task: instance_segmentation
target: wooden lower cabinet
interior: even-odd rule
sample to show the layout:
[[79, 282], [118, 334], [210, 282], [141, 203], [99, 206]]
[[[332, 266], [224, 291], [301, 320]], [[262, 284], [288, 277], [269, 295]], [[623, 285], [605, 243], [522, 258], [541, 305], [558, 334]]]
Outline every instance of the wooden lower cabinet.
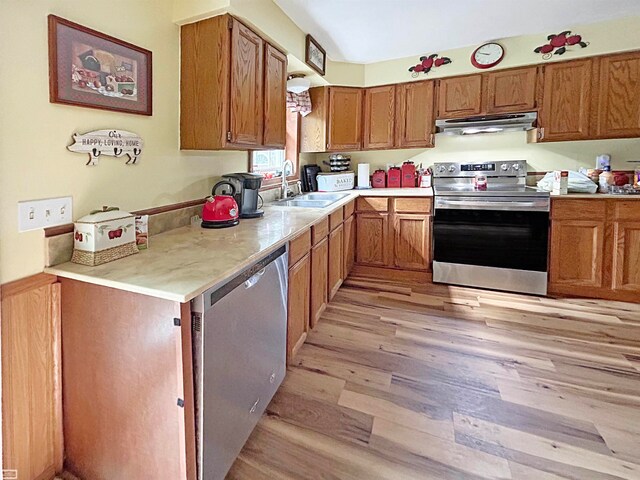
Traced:
[[552, 199], [551, 226], [549, 292], [555, 294], [640, 302], [640, 201], [619, 199]]
[[310, 311], [310, 328], [313, 329], [318, 322], [327, 305], [328, 299], [328, 277], [329, 241], [327, 236], [311, 249], [311, 272]]
[[359, 197], [356, 225], [356, 263], [363, 266], [379, 267], [426, 272], [431, 270], [431, 209], [432, 199], [425, 197], [371, 198]]
[[431, 235], [430, 216], [421, 214], [400, 214], [396, 213], [393, 217], [393, 231], [394, 235], [393, 252], [393, 266], [397, 268], [411, 270], [428, 270], [431, 262]]
[[363, 265], [383, 267], [389, 265], [389, 253], [390, 249], [389, 238], [389, 214], [381, 212], [362, 212], [357, 214], [356, 225], [357, 238], [356, 251], [356, 263]]
[[356, 233], [356, 225], [353, 214], [344, 220], [343, 243], [343, 279], [346, 279], [353, 267], [355, 263]]
[[[640, 221], [633, 222], [616, 222], [613, 227], [612, 240], [611, 246], [613, 250], [613, 270], [612, 287], [615, 292], [623, 293], [628, 292], [637, 294], [640, 302]], [[640, 203], [638, 207], [640, 210]]]
[[340, 223], [334, 230], [330, 232], [328, 240], [328, 251], [329, 255], [328, 268], [328, 297], [329, 301], [333, 298], [341, 285], [343, 280], [343, 241], [344, 225]]
[[291, 363], [297, 352], [304, 342], [306, 338], [309, 327], [310, 303], [311, 261], [311, 257], [308, 252], [299, 261], [289, 268], [288, 287], [288, 317], [287, 340], [287, 362]]
[[63, 377], [65, 469], [83, 479], [111, 478], [136, 479], [148, 478], [186, 480], [195, 480], [195, 445], [190, 305], [67, 279], [62, 279], [62, 299]]
[[574, 288], [599, 289], [603, 287], [603, 263], [605, 228], [605, 222], [598, 220], [559, 220], [552, 223], [551, 231], [550, 264], [550, 282], [557, 286], [566, 285]]

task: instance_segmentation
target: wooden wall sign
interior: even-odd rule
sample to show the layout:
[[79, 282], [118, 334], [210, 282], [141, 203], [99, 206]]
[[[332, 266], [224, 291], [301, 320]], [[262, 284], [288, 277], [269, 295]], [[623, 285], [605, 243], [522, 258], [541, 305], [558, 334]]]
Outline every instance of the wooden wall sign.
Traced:
[[121, 130], [115, 130], [102, 130], [94, 131], [83, 134], [73, 133], [74, 143], [66, 148], [72, 152], [89, 154], [89, 160], [85, 165], [97, 165], [100, 156], [104, 154], [109, 156], [120, 157], [126, 154], [129, 157], [126, 163], [127, 165], [136, 164], [138, 156], [142, 153], [143, 141], [137, 134]]

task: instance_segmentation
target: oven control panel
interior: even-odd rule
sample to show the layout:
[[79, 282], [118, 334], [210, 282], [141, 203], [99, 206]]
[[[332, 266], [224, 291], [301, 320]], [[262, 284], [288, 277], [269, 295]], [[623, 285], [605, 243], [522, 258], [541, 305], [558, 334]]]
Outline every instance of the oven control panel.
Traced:
[[509, 161], [501, 161], [470, 163], [472, 162], [459, 163], [455, 162], [435, 163], [433, 167], [434, 177], [472, 177], [478, 174], [482, 174], [495, 177], [526, 177], [527, 165], [525, 160], [511, 160]]

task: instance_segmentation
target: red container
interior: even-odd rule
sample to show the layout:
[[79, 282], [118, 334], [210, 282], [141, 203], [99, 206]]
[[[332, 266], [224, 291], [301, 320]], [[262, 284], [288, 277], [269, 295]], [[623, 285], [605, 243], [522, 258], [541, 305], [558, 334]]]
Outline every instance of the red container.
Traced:
[[402, 179], [401, 184], [402, 188], [411, 188], [416, 186], [416, 171], [414, 163], [410, 161], [403, 162], [401, 169], [402, 175]]
[[387, 178], [387, 188], [401, 188], [401, 181], [402, 173], [400, 167], [390, 167], [388, 171]]
[[383, 170], [379, 169], [374, 172], [372, 176], [372, 187], [375, 188], [385, 188], [386, 186], [386, 172]]

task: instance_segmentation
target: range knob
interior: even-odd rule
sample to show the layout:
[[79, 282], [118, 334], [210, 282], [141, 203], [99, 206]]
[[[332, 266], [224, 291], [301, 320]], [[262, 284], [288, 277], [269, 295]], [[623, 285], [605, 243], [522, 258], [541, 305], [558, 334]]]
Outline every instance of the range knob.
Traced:
[[455, 165], [451, 165], [450, 167], [449, 165], [448, 171], [451, 173], [455, 172], [456, 168]]
[[503, 171], [507, 171], [509, 169], [509, 165], [507, 164], [502, 164], [501, 169]]
[[516, 163], [515, 162], [512, 166], [513, 170], [518, 171], [520, 167], [520, 165]]
[[439, 165], [437, 168], [437, 172], [440, 173], [446, 172], [445, 171], [445, 166], [443, 165]]

